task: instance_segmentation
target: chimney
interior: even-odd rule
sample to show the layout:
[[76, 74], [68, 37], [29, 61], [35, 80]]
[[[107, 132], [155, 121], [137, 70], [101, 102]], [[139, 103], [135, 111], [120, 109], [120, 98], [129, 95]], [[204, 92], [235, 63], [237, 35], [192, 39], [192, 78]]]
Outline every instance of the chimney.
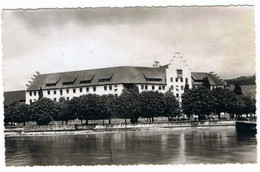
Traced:
[[160, 67], [160, 62], [159, 61], [155, 61], [155, 64], [153, 64], [153, 67], [157, 67], [156, 68]]

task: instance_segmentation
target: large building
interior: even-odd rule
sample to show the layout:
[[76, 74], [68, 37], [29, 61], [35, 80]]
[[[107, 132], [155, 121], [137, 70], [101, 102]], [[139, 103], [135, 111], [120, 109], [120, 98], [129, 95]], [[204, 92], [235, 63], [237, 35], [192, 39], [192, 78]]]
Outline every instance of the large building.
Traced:
[[117, 96], [121, 94], [124, 89], [131, 89], [136, 85], [139, 89], [140, 92], [145, 91], [158, 91], [164, 93], [170, 90], [181, 102], [181, 96], [184, 92], [184, 88], [186, 84], [191, 88], [193, 86], [197, 86], [202, 84], [203, 78], [207, 77], [212, 88], [217, 87], [224, 87], [224, 82], [211, 73], [206, 73], [192, 72], [188, 65], [183, 58], [177, 52], [168, 65], [161, 66], [157, 63], [152, 67], [134, 67], [126, 66], [106, 68], [87, 70], [76, 71], [45, 74], [41, 74], [37, 75], [28, 87], [26, 91], [26, 103], [29, 104], [39, 99], [38, 91], [42, 88], [43, 96], [51, 99], [57, 101], [62, 97], [68, 100], [72, 99], [74, 97], [78, 97], [85, 94], [96, 94], [100, 95], [107, 94], [113, 94]]

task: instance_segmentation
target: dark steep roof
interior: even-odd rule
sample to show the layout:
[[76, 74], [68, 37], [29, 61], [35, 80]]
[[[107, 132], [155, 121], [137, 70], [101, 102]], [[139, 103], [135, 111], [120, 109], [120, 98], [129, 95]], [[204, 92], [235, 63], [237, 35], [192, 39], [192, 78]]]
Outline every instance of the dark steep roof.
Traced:
[[25, 90], [20, 90], [22, 91], [12, 91], [4, 92], [4, 105], [7, 105], [14, 101], [23, 102], [25, 102]]
[[[77, 71], [65, 72], [57, 73], [43, 74], [38, 75], [32, 83], [27, 90], [39, 90], [41, 86], [42, 89], [65, 88], [71, 87], [88, 86], [93, 86], [107, 84], [133, 83], [139, 83], [162, 84], [166, 84], [165, 79], [166, 81], [166, 70], [165, 72], [166, 67], [161, 67], [157, 68], [151, 67], [135, 67], [124, 66], [120, 67], [116, 67], [106, 68], [87, 70]], [[150, 78], [161, 79], [161, 81], [147, 81], [146, 77]], [[70, 85], [64, 85], [63, 82], [65, 81], [69, 81], [74, 82]], [[89, 79], [90, 83], [80, 84], [80, 81], [84, 81]], [[110, 81], [103, 83], [99, 81], [103, 79], [107, 79]], [[47, 86], [46, 88], [46, 83], [53, 84], [57, 84], [54, 86]]]
[[224, 85], [225, 83], [212, 74], [203, 72], [192, 72], [191, 75], [193, 82], [193, 83], [200, 82], [200, 83], [204, 80], [202, 79], [207, 77], [209, 81], [210, 85], [215, 86]]
[[[157, 67], [135, 67], [127, 66], [115, 67], [96, 69], [76, 71], [66, 72], [57, 73], [43, 74], [38, 75], [32, 83], [27, 90], [39, 90], [41, 86], [43, 89], [66, 88], [74, 87], [87, 86], [94, 86], [108, 84], [125, 84], [129, 83], [148, 84], [166, 84], [166, 68], [169, 66], [167, 65], [156, 68]], [[209, 80], [211, 85], [223, 85], [224, 83], [220, 80], [211, 74], [207, 73], [191, 72], [192, 78], [195, 78], [199, 80], [207, 76]], [[46, 84], [55, 84], [51, 86], [46, 86]], [[64, 82], [69, 83], [64, 85]]]

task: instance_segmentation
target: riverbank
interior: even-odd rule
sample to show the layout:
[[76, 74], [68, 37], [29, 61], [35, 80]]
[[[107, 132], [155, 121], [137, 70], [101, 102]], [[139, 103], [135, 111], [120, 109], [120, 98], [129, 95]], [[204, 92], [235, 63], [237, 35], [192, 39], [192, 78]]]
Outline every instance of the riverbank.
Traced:
[[41, 126], [37, 127], [28, 127], [13, 129], [6, 129], [5, 132], [5, 136], [8, 137], [13, 137], [34, 136], [56, 135], [83, 135], [88, 134], [103, 133], [107, 132], [109, 133], [127, 131], [138, 131], [144, 129], [148, 129], [148, 130], [160, 128], [184, 129], [190, 130], [203, 129], [218, 127], [235, 127], [235, 121], [218, 121], [216, 122], [212, 122], [190, 123], [192, 122], [186, 123], [168, 123], [146, 124], [130, 124], [126, 125], [122, 124], [116, 125], [98, 125], [91, 127], [79, 129], [77, 129], [69, 127], [64, 127], [57, 126], [45, 127]]

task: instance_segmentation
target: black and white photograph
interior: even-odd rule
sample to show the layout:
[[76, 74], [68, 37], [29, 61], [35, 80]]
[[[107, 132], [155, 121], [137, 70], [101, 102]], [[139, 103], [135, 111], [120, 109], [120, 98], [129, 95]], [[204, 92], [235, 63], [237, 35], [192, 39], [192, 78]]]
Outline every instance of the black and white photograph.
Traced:
[[257, 164], [257, 118], [256, 107], [255, 22], [254, 5], [230, 5], [228, 6], [207, 6], [123, 7], [16, 9], [2, 9], [2, 51], [3, 109], [4, 157], [6, 167], [49, 166], [87, 166], [106, 165], [110, 166], [127, 165], [174, 165], [201, 164]]

